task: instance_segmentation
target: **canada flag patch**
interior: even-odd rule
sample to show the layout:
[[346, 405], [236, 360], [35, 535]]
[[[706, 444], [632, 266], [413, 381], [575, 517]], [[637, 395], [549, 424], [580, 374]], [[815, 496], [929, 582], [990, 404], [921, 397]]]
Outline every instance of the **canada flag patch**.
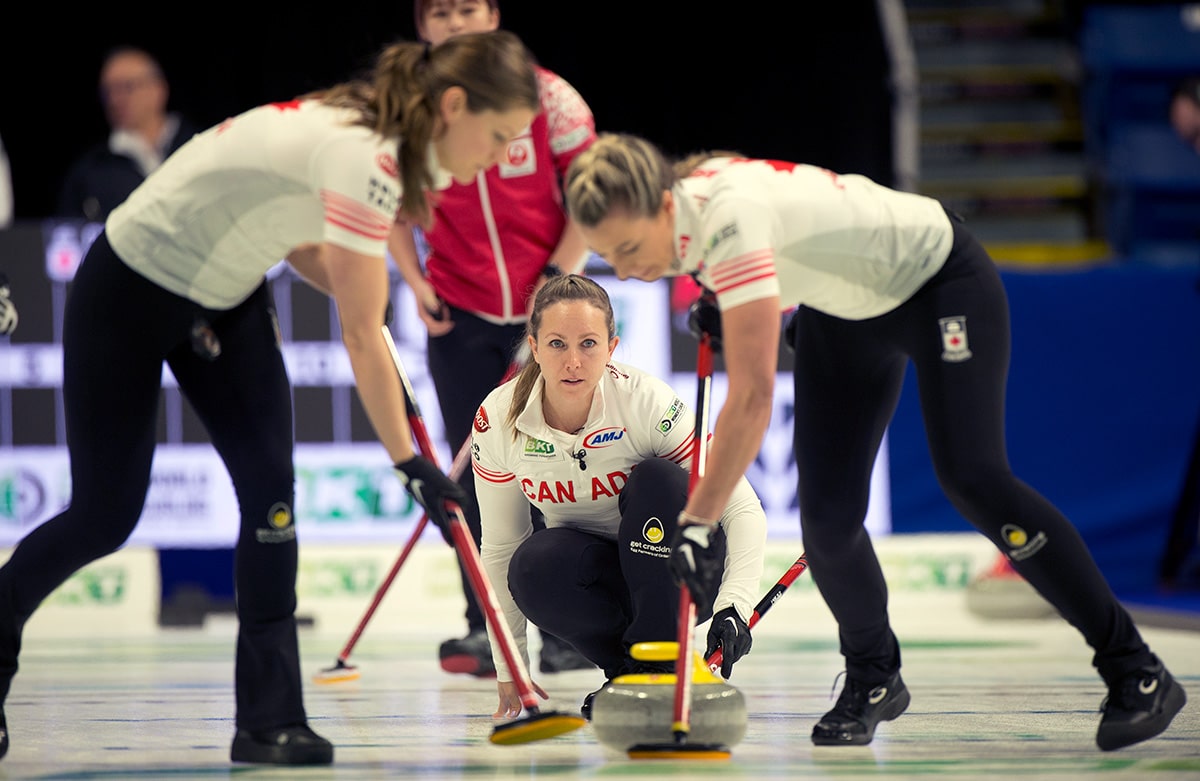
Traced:
[[483, 406], [480, 406], [475, 414], [473, 426], [474, 430], [479, 433], [484, 433], [490, 429], [490, 424], [486, 410]]

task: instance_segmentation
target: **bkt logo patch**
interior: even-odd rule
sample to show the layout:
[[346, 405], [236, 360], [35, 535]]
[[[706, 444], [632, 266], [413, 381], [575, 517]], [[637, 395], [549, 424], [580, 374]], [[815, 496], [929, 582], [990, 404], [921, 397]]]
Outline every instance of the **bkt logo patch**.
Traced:
[[524, 452], [528, 454], [534, 454], [551, 455], [555, 453], [555, 447], [552, 443], [537, 439], [533, 437], [528, 437], [524, 447]]
[[585, 448], [592, 449], [596, 449], [609, 446], [621, 440], [626, 432], [624, 428], [611, 427], [594, 432], [586, 437], [583, 444]]

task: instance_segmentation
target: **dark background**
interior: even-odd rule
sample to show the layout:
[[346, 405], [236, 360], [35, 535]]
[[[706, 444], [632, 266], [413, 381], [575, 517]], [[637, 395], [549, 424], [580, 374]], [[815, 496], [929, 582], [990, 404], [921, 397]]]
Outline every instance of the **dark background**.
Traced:
[[[818, 164], [843, 172], [867, 173], [888, 182], [891, 166], [886, 83], [888, 72], [872, 0], [758, 5], [741, 12], [728, 5], [718, 17], [693, 6], [619, 0], [588, 5], [501, 0], [501, 26], [520, 34], [541, 63], [573, 83], [593, 109], [598, 129], [635, 132], [659, 143], [672, 155], [713, 147]], [[5, 87], [0, 103], [0, 133], [12, 165], [16, 217], [45, 217], [53, 208], [58, 185], [72, 159], [108, 133], [96, 91], [103, 53], [121, 43], [145, 47], [161, 61], [171, 86], [171, 105], [205, 127], [260, 103], [283, 99], [349, 78], [367, 66], [379, 48], [396, 38], [415, 37], [410, 3], [362, 1], [348, 6], [289, 7], [266, 16], [252, 4], [214, 3], [181, 7], [110, 4], [72, 8], [57, 3], [22, 7], [22, 22], [9, 15], [0, 26], [0, 67]]]

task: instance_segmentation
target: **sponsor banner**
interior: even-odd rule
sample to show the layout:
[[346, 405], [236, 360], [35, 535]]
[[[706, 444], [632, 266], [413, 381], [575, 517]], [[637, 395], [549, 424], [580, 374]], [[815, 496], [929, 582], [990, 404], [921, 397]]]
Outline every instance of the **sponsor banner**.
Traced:
[[610, 295], [620, 340], [613, 356], [614, 360], [632, 365], [654, 376], [666, 378], [670, 375], [671, 366], [669, 322], [667, 314], [669, 291], [665, 285], [649, 284], [637, 279], [620, 280], [613, 276], [604, 276], [597, 279]]
[[[291, 385], [296, 387], [342, 387], [354, 385], [353, 373], [344, 347], [340, 342], [311, 341], [307, 342], [286, 342], [281, 346]], [[0, 385], [15, 388], [59, 388], [62, 384], [62, 346], [55, 343], [9, 344], [0, 355]], [[432, 393], [432, 383], [426, 380], [424, 351], [398, 344], [398, 351], [407, 370], [413, 376], [414, 386], [421, 384], [428, 385]], [[164, 362], [162, 378], [163, 387], [177, 387], [177, 381]], [[427, 381], [418, 384], [418, 379]]]
[[[301, 541], [352, 540], [406, 541], [422, 514], [394, 474], [379, 444], [297, 445], [295, 517]], [[210, 445], [158, 445], [153, 462], [150, 487], [144, 511], [129, 543], [158, 547], [230, 547], [236, 542], [239, 521], [238, 504], [222, 461]], [[0, 452], [0, 545], [14, 545], [30, 530], [65, 508], [70, 496], [69, 460], [64, 449], [45, 447], [14, 448]], [[440, 540], [440, 534], [430, 526], [426, 533]]]
[[[295, 448], [296, 492], [294, 512], [301, 541], [308, 542], [407, 541], [422, 514], [391, 469], [383, 449], [376, 443], [301, 443]], [[164, 547], [224, 547], [233, 545], [238, 531], [238, 506], [228, 474], [210, 444], [162, 445], [157, 446], [145, 511], [129, 542]], [[49, 447], [21, 447], [0, 451], [0, 545], [13, 545], [33, 528], [61, 510], [70, 498], [69, 463], [65, 449]], [[771, 539], [798, 538], [800, 530], [794, 458], [792, 454], [792, 385], [789, 377], [780, 374], [776, 387], [772, 422], [759, 455], [746, 475], [764, 503]], [[891, 529], [887, 448], [881, 448], [872, 479], [872, 496], [866, 526], [876, 537], [888, 534]], [[695, 375], [681, 372], [672, 378], [681, 398], [695, 404]], [[715, 412], [724, 401], [726, 377], [718, 374], [713, 381], [711, 402]], [[439, 461], [446, 466], [453, 460], [439, 432], [430, 432], [440, 447]], [[422, 537], [440, 540], [440, 534], [430, 526]]]
[[[23, 636], [26, 641], [40, 638], [81, 637], [91, 638], [147, 634], [157, 630], [161, 588], [157, 551], [144, 545], [124, 548], [92, 563], [79, 570], [47, 597], [25, 625]], [[6, 561], [11, 553], [10, 548], [0, 555]]]

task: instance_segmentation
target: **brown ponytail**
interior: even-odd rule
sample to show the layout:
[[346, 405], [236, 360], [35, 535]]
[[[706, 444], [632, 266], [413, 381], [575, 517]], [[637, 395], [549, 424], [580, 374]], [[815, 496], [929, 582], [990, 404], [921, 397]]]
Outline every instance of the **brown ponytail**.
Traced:
[[515, 34], [501, 30], [457, 35], [435, 47], [411, 41], [397, 41], [382, 50], [369, 77], [336, 85], [326, 90], [301, 96], [320, 100], [329, 105], [352, 108], [360, 112], [358, 123], [385, 138], [400, 138], [398, 154], [403, 192], [401, 212], [421, 225], [428, 225], [430, 216], [428, 193], [434, 188], [434, 172], [428, 169], [427, 151], [436, 130], [438, 104], [445, 90], [456, 85], [466, 92], [468, 110], [473, 113], [489, 111], [505, 112], [516, 108], [541, 109], [533, 58]]

